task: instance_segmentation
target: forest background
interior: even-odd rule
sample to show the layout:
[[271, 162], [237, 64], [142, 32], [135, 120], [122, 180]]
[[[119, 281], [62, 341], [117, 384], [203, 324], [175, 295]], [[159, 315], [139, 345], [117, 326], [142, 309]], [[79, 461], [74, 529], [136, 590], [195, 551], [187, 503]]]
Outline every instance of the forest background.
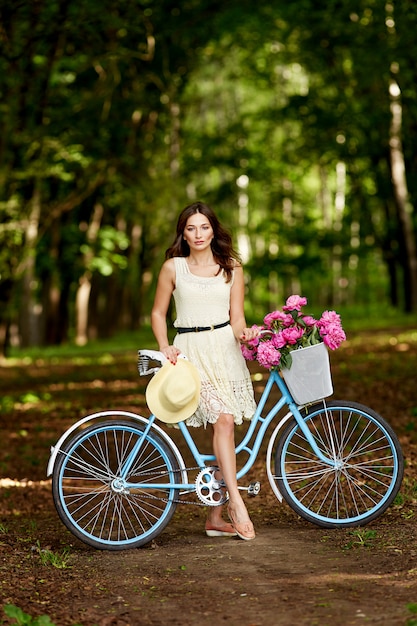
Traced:
[[[1, 605], [38, 616], [47, 612], [60, 626], [78, 624], [137, 623], [138, 614], [144, 623], [219, 623], [230, 617], [231, 623], [278, 623], [345, 623], [417, 624], [415, 549], [417, 502], [416, 420], [417, 298], [416, 206], [417, 198], [417, 2], [408, 0], [103, 0], [0, 0], [0, 471]], [[93, 553], [69, 536], [55, 513], [45, 472], [51, 445], [80, 417], [112, 406], [146, 414], [144, 383], [137, 375], [136, 348], [152, 347], [148, 322], [157, 274], [172, 239], [178, 212], [197, 198], [211, 204], [233, 235], [245, 264], [247, 321], [256, 323], [294, 292], [307, 297], [311, 315], [331, 306], [341, 313], [349, 340], [331, 357], [335, 395], [362, 402], [385, 415], [399, 436], [407, 464], [401, 493], [385, 516], [367, 528], [332, 533], [304, 526], [285, 506], [277, 507], [266, 487], [250, 508], [260, 536], [253, 548], [234, 541], [214, 555], [203, 534], [202, 507], [182, 508], [164, 536], [148, 550], [112, 555]], [[254, 478], [263, 477], [264, 463], [260, 455]], [[57, 565], [44, 566], [44, 556], [54, 558]], [[219, 604], [219, 585], [226, 601]]]
[[330, 306], [364, 316], [413, 315], [417, 308], [417, 254], [416, 250], [417, 154], [417, 4], [411, 0], [296, 0], [292, 1], [210, 0], [20, 0], [0, 5], [0, 345], [6, 355], [10, 348], [60, 344], [70, 340], [80, 344], [118, 332], [136, 330], [148, 321], [157, 274], [174, 231], [177, 215], [184, 205], [198, 199], [210, 203], [234, 236], [246, 267], [248, 320], [259, 323], [266, 312], [281, 305], [292, 292], [306, 296], [315, 309]]

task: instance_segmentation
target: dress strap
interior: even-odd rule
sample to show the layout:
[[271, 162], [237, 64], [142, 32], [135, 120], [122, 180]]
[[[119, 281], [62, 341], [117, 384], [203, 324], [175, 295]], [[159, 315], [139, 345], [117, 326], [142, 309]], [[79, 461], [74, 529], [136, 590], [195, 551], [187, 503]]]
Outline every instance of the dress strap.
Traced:
[[174, 257], [174, 260], [176, 275], [185, 274], [189, 273], [189, 269], [185, 257]]

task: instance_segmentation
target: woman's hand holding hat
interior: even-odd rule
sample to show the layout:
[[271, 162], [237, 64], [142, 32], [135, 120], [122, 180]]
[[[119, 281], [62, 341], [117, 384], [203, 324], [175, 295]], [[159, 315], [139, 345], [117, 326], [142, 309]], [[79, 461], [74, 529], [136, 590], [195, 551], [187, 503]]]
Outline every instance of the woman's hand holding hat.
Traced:
[[186, 359], [180, 358], [174, 368], [172, 363], [167, 361], [149, 382], [145, 394], [148, 407], [157, 418], [166, 423], [176, 423], [184, 420], [190, 417], [195, 411], [199, 403], [201, 383], [199, 374], [197, 368]]

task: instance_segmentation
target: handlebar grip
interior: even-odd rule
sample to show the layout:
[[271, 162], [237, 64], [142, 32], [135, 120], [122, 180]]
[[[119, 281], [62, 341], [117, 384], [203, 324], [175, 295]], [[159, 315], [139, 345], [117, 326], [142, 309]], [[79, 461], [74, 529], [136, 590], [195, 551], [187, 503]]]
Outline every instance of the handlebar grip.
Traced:
[[[140, 376], [144, 376], [156, 373], [163, 366], [167, 359], [161, 351], [143, 349], [138, 351], [138, 370]], [[181, 358], [185, 360], [188, 360], [185, 354], [180, 353], [177, 358]]]

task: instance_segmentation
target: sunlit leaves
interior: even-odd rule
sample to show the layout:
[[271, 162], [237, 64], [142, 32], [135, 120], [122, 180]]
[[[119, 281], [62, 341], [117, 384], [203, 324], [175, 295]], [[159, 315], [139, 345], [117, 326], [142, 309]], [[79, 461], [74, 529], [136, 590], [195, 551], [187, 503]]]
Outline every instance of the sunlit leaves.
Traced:
[[94, 246], [86, 243], [81, 246], [80, 250], [86, 259], [86, 266], [89, 270], [98, 272], [104, 276], [110, 276], [113, 272], [115, 268], [126, 269], [127, 265], [127, 259], [123, 252], [128, 248], [129, 240], [126, 234], [109, 226], [105, 226], [100, 229]]

